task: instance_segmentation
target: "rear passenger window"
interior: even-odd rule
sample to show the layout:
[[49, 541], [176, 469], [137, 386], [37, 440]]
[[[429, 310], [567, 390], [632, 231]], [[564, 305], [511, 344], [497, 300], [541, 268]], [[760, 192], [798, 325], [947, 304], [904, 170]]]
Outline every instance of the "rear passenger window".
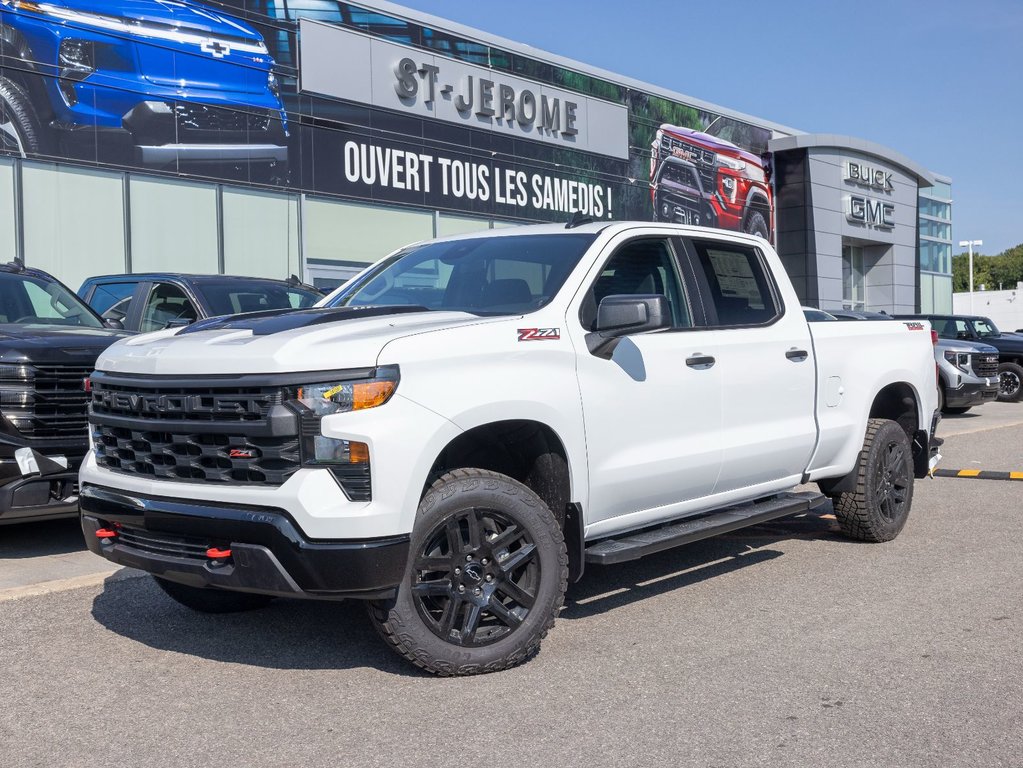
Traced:
[[708, 317], [708, 323], [719, 326], [742, 326], [767, 324], [778, 316], [778, 304], [773, 286], [758, 252], [755, 248], [712, 241], [693, 241], [698, 264], [706, 278], [711, 306], [707, 307], [709, 315], [716, 314], [716, 323], [713, 317]]

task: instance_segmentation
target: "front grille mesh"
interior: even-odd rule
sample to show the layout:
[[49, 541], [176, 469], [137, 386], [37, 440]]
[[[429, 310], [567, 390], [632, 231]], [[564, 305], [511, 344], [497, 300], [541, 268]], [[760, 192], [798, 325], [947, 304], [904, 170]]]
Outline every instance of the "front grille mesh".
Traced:
[[998, 355], [990, 354], [974, 354], [972, 357], [972, 367], [975, 375], [984, 378], [993, 377], [998, 374], [999, 359]]
[[271, 119], [267, 111], [254, 112], [190, 103], [177, 103], [173, 109], [179, 126], [185, 129], [209, 131], [250, 132], [267, 132]]
[[211, 543], [192, 537], [175, 536], [163, 533], [155, 533], [147, 530], [120, 526], [117, 530], [119, 544], [151, 554], [205, 561], [207, 557], [206, 553]]
[[22, 435], [35, 438], [87, 437], [87, 410], [88, 396], [84, 388], [84, 380], [92, 373], [92, 366], [52, 364], [38, 364], [17, 366], [3, 365], [0, 374], [0, 406], [8, 419]]

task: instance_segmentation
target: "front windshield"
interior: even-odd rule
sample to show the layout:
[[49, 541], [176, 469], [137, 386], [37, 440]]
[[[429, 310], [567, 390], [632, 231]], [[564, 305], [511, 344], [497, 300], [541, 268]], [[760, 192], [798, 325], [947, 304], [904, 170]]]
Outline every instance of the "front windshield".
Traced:
[[327, 306], [413, 305], [432, 310], [462, 311], [480, 315], [524, 314], [540, 308], [552, 299], [595, 238], [595, 234], [574, 233], [568, 234], [494, 236], [427, 243], [410, 248], [391, 257], [332, 297]]
[[23, 272], [0, 272], [0, 324], [42, 325], [103, 328], [102, 322], [78, 297], [59, 284]]
[[998, 337], [1000, 334], [996, 326], [989, 320], [985, 318], [974, 320], [974, 326], [976, 334], [981, 338], [987, 338]]
[[211, 315], [230, 315], [257, 311], [306, 308], [312, 306], [324, 296], [307, 288], [289, 285], [268, 280], [213, 280], [196, 281], [196, 289], [205, 300], [211, 311]]

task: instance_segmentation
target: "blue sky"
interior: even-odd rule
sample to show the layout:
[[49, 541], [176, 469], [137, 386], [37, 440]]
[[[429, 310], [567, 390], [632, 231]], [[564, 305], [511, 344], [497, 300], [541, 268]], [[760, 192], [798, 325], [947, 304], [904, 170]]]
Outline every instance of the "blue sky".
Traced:
[[982, 253], [996, 253], [1023, 242], [1023, 0], [865, 0], [841, 4], [826, 0], [734, 0], [728, 3], [655, 0], [591, 1], [514, 0], [506, 3], [481, 0], [402, 0], [401, 4], [536, 47], [804, 131], [851, 135], [891, 147], [930, 169], [953, 178], [953, 251], [959, 253], [958, 240], [983, 239]]

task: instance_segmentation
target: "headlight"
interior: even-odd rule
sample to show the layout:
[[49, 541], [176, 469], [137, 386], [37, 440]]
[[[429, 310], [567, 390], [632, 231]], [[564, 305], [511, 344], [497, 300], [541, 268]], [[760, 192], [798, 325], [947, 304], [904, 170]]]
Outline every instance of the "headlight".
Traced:
[[729, 168], [736, 171], [743, 171], [746, 167], [746, 163], [739, 159], [720, 154], [715, 154], [715, 162], [719, 165]]
[[388, 401], [396, 389], [399, 379], [397, 366], [387, 366], [378, 369], [376, 377], [358, 380], [320, 382], [301, 385], [290, 388], [288, 399], [296, 403], [300, 408], [317, 417], [377, 407]]
[[969, 372], [970, 357], [968, 353], [949, 351], [944, 351], [944, 356], [947, 361], [954, 366], [965, 372]]

